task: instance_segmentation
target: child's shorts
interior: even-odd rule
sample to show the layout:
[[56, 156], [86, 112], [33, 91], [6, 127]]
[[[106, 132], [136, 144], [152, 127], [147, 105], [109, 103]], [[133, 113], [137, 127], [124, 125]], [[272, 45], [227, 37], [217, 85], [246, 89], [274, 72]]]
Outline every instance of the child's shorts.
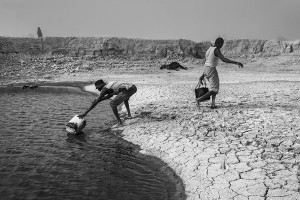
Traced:
[[111, 106], [116, 107], [126, 100], [128, 100], [132, 95], [136, 93], [137, 89], [138, 88], [134, 85], [132, 85], [128, 90], [124, 90], [117, 95], [110, 103]]

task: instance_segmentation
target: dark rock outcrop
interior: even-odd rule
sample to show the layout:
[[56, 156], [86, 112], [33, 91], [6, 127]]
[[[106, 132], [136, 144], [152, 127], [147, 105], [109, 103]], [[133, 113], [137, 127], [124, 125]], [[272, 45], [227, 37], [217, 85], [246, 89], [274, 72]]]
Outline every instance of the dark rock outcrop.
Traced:
[[177, 62], [173, 62], [167, 65], [163, 65], [159, 68], [162, 69], [174, 70], [178, 70], [182, 69], [187, 70], [187, 67], [184, 67]]

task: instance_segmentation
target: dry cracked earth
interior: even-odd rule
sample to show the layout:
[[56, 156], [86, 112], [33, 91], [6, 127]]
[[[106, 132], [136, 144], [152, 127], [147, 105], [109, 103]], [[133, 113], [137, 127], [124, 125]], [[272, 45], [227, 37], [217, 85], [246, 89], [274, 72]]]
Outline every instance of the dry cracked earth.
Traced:
[[104, 75], [102, 71], [81, 72], [68, 76], [57, 77], [53, 81], [94, 81], [100, 77], [112, 80], [121, 80], [135, 83], [139, 91], [131, 98], [130, 102], [133, 118], [125, 120], [126, 126], [121, 128], [123, 138], [141, 147], [142, 153], [158, 157], [174, 170], [174, 176], [178, 183], [177, 193], [169, 199], [178, 200], [210, 200], [214, 199], [223, 200], [229, 199], [238, 200], [300, 200], [300, 86], [299, 57], [296, 64], [291, 63], [291, 57], [281, 58], [276, 57], [262, 60], [261, 64], [251, 63], [241, 70], [226, 65], [218, 67], [221, 83], [220, 93], [217, 97], [217, 109], [210, 109], [210, 102], [202, 102], [199, 108], [195, 105], [194, 88], [201, 72], [199, 67], [183, 72], [161, 72], [145, 74], [122, 73], [113, 73]]
[[127, 125], [122, 129], [124, 138], [142, 147], [144, 153], [159, 157], [171, 167], [182, 180], [184, 187], [173, 199], [186, 199], [191, 200], [202, 199], [267, 200], [300, 199], [300, 112], [300, 82], [276, 81], [254, 81], [256, 82], [221, 83], [221, 91], [217, 98], [218, 109], [210, 109], [210, 102], [201, 103], [200, 107], [196, 106], [193, 93], [194, 85], [189, 82], [168, 83], [164, 82], [153, 84], [140, 84], [136, 95], [131, 101], [135, 114], [133, 118], [125, 121]]

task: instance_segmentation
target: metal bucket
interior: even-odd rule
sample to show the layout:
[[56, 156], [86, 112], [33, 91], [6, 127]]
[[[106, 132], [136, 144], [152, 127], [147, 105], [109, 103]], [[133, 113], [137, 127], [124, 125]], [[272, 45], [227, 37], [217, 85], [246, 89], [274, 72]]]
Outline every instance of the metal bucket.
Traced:
[[86, 120], [83, 118], [79, 118], [78, 115], [75, 115], [66, 125], [66, 130], [67, 132], [76, 134], [80, 133], [80, 132], [86, 125]]

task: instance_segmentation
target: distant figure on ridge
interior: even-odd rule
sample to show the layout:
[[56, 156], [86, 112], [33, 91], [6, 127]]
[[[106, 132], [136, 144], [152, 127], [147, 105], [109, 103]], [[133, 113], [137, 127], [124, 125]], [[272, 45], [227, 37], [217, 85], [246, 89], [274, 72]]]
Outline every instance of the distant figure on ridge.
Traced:
[[96, 80], [95, 85], [96, 89], [100, 91], [100, 93], [99, 97], [92, 102], [92, 104], [88, 110], [83, 114], [78, 116], [78, 117], [82, 118], [86, 116], [98, 103], [102, 101], [110, 98], [115, 95], [117, 96], [110, 102], [110, 105], [115, 116], [117, 118], [118, 124], [113, 127], [123, 126], [123, 124], [120, 118], [117, 108], [123, 101], [124, 103], [128, 113], [128, 117], [131, 117], [131, 115], [128, 101], [132, 95], [136, 93], [137, 89], [138, 88], [134, 85], [130, 83], [123, 83], [114, 81], [106, 82], [105, 82], [101, 79], [97, 81]]
[[218, 64], [218, 60], [221, 59], [223, 62], [228, 63], [236, 64], [237, 65], [241, 68], [243, 68], [243, 64], [239, 62], [233, 61], [228, 59], [223, 56], [220, 50], [222, 47], [224, 43], [223, 39], [219, 37], [215, 40], [215, 44], [206, 51], [206, 58], [204, 66], [204, 70], [199, 80], [199, 81], [202, 85], [203, 83], [204, 76], [208, 81], [210, 86], [210, 88], [209, 92], [208, 92], [202, 96], [196, 99], [198, 107], [200, 102], [206, 99], [211, 96], [212, 96], [212, 100], [211, 107], [212, 109], [216, 108], [215, 103], [216, 95], [218, 94], [219, 88], [219, 77], [216, 68]]

